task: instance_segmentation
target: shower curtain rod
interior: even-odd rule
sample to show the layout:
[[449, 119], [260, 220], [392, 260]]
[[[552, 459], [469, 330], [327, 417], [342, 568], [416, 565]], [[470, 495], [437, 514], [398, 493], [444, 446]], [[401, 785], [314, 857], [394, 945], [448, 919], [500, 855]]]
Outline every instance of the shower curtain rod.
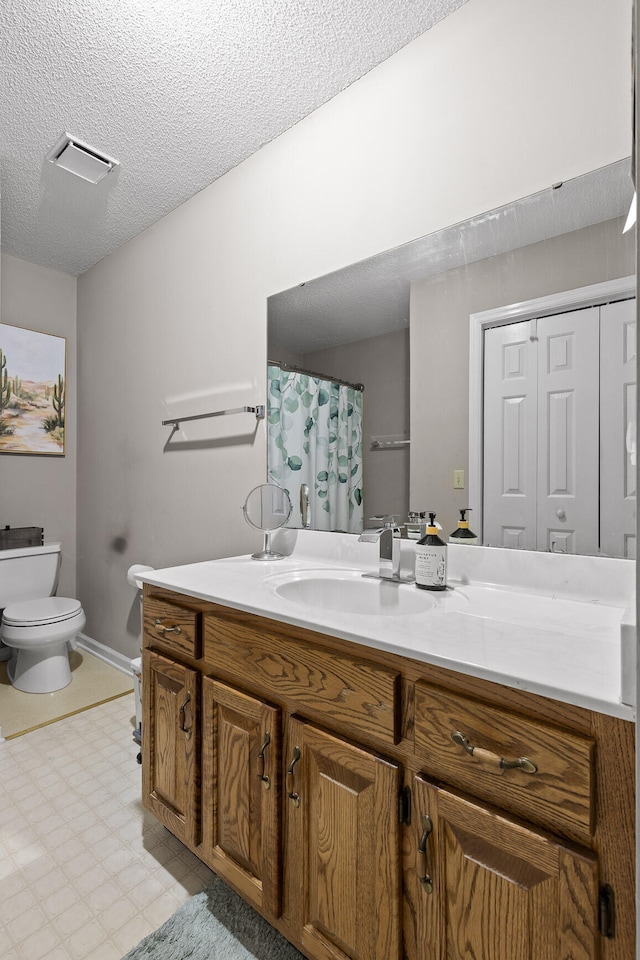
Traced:
[[364, 384], [360, 383], [353, 383], [333, 376], [303, 368], [294, 365], [283, 363], [277, 360], [267, 359], [268, 365], [277, 366], [282, 370], [289, 372], [294, 372], [304, 374], [314, 378], [326, 380], [349, 387], [364, 393]]

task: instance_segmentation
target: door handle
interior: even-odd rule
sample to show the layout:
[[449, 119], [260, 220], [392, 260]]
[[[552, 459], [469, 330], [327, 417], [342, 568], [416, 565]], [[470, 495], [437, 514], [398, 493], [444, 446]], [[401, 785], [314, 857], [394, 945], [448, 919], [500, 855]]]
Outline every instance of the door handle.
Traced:
[[417, 849], [417, 853], [416, 866], [418, 878], [425, 892], [428, 894], [433, 894], [433, 881], [428, 870], [428, 857], [427, 846], [429, 837], [433, 831], [433, 823], [429, 815], [425, 815], [422, 819], [422, 833], [420, 837]]
[[537, 765], [526, 757], [508, 760], [486, 749], [473, 746], [465, 735], [459, 731], [451, 731], [451, 737], [452, 741], [462, 747], [468, 755], [492, 768], [496, 772], [501, 773], [505, 770], [518, 769], [528, 774], [537, 774]]
[[186, 739], [190, 739], [192, 735], [192, 728], [186, 728], [186, 708], [191, 700], [191, 694], [188, 692], [184, 701], [179, 710], [179, 729], [186, 735]]
[[263, 781], [264, 788], [268, 790], [270, 787], [270, 778], [265, 775], [265, 752], [270, 742], [270, 734], [267, 730], [265, 733], [263, 742], [260, 750], [258, 754], [258, 771], [257, 775], [259, 780]]
[[298, 746], [295, 746], [293, 752], [293, 757], [287, 769], [287, 790], [288, 798], [291, 799], [295, 807], [300, 807], [300, 799], [299, 795], [294, 789], [295, 785], [294, 770], [295, 766], [300, 759], [301, 754]]
[[164, 635], [168, 633], [176, 633], [176, 635], [181, 634], [181, 630], [180, 626], [175, 625], [171, 627], [165, 626], [163, 625], [163, 621], [160, 619], [155, 619], [155, 623], [156, 631]]

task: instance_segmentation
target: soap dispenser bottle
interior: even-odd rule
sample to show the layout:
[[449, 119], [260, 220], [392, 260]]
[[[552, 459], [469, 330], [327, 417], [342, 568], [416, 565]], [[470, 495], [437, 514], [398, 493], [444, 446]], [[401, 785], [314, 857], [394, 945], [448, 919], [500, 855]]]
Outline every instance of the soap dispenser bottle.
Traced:
[[449, 543], [454, 543], [468, 545], [477, 544], [479, 538], [469, 529], [469, 522], [466, 518], [466, 514], [470, 512], [472, 508], [462, 508], [460, 511], [460, 517], [457, 528], [451, 535], [449, 539]]
[[435, 513], [429, 513], [429, 523], [427, 527], [425, 536], [418, 541], [415, 552], [415, 582], [417, 587], [430, 590], [446, 590], [447, 543], [438, 536], [438, 530]]

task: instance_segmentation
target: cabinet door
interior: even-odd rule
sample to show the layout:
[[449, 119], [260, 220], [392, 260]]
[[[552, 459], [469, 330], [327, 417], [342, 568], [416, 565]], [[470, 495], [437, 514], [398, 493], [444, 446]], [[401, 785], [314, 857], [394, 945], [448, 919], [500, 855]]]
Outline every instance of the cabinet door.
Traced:
[[145, 651], [143, 669], [143, 722], [142, 726], [143, 766], [143, 802], [170, 831], [183, 841], [192, 844], [199, 843], [199, 773], [197, 764], [198, 750], [198, 673], [156, 653]]
[[417, 777], [414, 782], [413, 829], [416, 864], [414, 883], [416, 934], [419, 960], [516, 960], [594, 960], [598, 955], [597, 899], [597, 861], [590, 853], [573, 850], [545, 835]]
[[249, 900], [274, 917], [280, 915], [280, 874], [281, 860], [280, 815], [281, 803], [280, 780], [280, 710], [213, 679], [203, 678], [203, 738], [202, 751], [203, 785], [202, 790], [203, 844], [205, 853], [220, 874], [234, 884]]
[[392, 763], [293, 718], [288, 725], [286, 753], [287, 773], [286, 791], [285, 916], [301, 942], [306, 955], [321, 960], [395, 960], [400, 957], [400, 826], [398, 820], [399, 767]]

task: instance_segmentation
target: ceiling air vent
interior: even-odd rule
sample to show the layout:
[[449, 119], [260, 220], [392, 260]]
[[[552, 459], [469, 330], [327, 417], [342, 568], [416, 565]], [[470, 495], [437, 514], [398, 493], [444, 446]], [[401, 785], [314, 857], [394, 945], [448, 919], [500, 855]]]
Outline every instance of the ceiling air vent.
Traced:
[[46, 156], [46, 160], [92, 183], [97, 183], [118, 165], [118, 161], [100, 152], [72, 135], [65, 133]]

